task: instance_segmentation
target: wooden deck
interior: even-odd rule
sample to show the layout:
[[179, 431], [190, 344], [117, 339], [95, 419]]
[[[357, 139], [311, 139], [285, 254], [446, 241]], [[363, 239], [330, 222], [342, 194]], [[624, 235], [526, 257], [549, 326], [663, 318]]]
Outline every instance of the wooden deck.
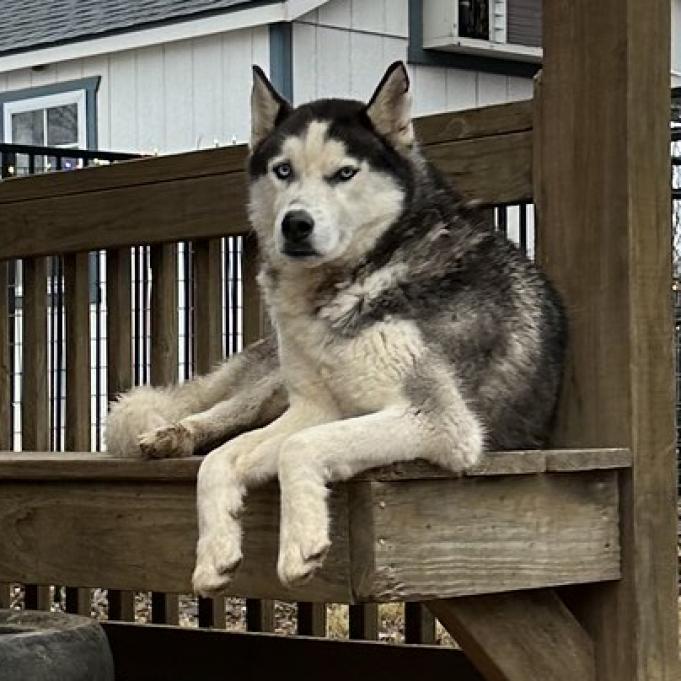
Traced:
[[[491, 453], [481, 466], [460, 478], [421, 462], [371, 471], [332, 490], [333, 545], [322, 572], [308, 585], [291, 590], [281, 587], [275, 571], [278, 542], [278, 491], [274, 483], [249, 495], [245, 520], [244, 562], [229, 592], [253, 598], [334, 602], [423, 600], [618, 579], [620, 573], [618, 470], [630, 466], [629, 451], [618, 449]], [[107, 585], [117, 589], [189, 592], [196, 537], [195, 479], [201, 458], [147, 462], [88, 453], [62, 454], [0, 453], [0, 580], [85, 586]]]

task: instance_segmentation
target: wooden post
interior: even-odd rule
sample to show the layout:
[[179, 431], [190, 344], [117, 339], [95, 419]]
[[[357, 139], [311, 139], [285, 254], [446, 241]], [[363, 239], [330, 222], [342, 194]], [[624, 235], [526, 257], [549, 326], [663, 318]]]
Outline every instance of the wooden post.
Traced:
[[[89, 257], [88, 252], [64, 256], [66, 335], [66, 417], [65, 442], [67, 451], [89, 451], [91, 446], [90, 440], [91, 418], [90, 392], [91, 372], [90, 349], [90, 302]], [[66, 611], [90, 617], [91, 601], [91, 593], [89, 588], [66, 587]]]
[[[151, 304], [151, 383], [156, 386], [169, 385], [177, 382], [178, 374], [178, 317], [177, 244], [151, 246], [152, 287]], [[179, 619], [179, 604], [178, 595], [152, 592], [152, 623], [177, 624]]]
[[487, 681], [591, 681], [595, 679], [592, 645], [588, 635], [554, 592], [550, 590], [532, 591], [469, 597], [430, 602], [429, 607], [462, 647], [467, 656]]
[[[132, 320], [131, 297], [131, 253], [130, 248], [108, 250], [106, 256], [107, 318], [107, 396], [110, 401], [132, 386]], [[134, 621], [134, 593], [130, 591], [122, 591], [109, 589], [107, 593], [109, 619], [115, 620]]]
[[[222, 280], [221, 269], [222, 259], [220, 239], [193, 241], [193, 276], [195, 292], [194, 299], [194, 359], [195, 369], [198, 374], [208, 373], [222, 358]], [[226, 606], [224, 597], [209, 599], [198, 597], [198, 618], [200, 627], [226, 628]]]
[[[47, 259], [42, 257], [23, 260], [24, 321], [23, 344], [22, 396], [21, 415], [22, 451], [49, 451], [49, 414], [47, 360], [48, 353], [47, 340]], [[52, 599], [49, 585], [25, 585], [25, 607], [29, 609], [49, 610]]]
[[[0, 450], [12, 450], [11, 416], [10, 412], [12, 408], [10, 387], [12, 378], [11, 373], [9, 334], [9, 276], [9, 264], [6, 260], [0, 263]], [[11, 600], [11, 585], [7, 583], [0, 583], [0, 608], [9, 608]]]
[[601, 0], [546, 0], [544, 7], [544, 62], [536, 159], [541, 172], [537, 186], [543, 265], [565, 298], [571, 325], [570, 354], [555, 444], [561, 446], [630, 446], [633, 456], [632, 472], [621, 474], [622, 580], [579, 590], [580, 596], [571, 605], [593, 637], [599, 681], [677, 681], [676, 474], [674, 420], [674, 368], [672, 354], [670, 188], [670, 0]]

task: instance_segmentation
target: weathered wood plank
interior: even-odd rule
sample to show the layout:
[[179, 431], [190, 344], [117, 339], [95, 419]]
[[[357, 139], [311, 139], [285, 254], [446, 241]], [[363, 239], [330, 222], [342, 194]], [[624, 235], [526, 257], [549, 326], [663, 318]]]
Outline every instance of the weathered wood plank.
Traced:
[[[132, 386], [132, 317], [131, 294], [131, 253], [129, 248], [109, 250], [106, 255], [107, 325], [107, 395], [110, 402]], [[109, 589], [107, 593], [109, 620], [135, 621], [134, 593]]]
[[528, 201], [532, 199], [532, 133], [528, 131], [474, 139], [450, 142], [425, 147], [425, 154], [450, 180], [461, 194], [484, 205]]
[[[4, 236], [0, 249], [0, 259], [112, 248], [127, 245], [176, 241], [245, 234], [248, 230], [244, 198], [246, 194], [245, 147], [147, 159], [45, 177], [26, 178], [5, 182], [0, 190], [0, 227]], [[450, 133], [444, 119], [424, 128], [435, 130], [442, 123], [441, 131], [430, 136], [433, 142], [425, 147], [426, 154], [453, 180], [464, 195], [487, 204], [527, 200], [532, 194], [532, 132], [526, 125], [527, 105], [523, 103], [523, 114], [510, 107], [509, 125], [504, 123], [505, 116], [480, 110], [468, 120], [461, 113], [453, 115]], [[491, 126], [496, 119], [505, 132], [494, 134]], [[202, 160], [207, 160], [205, 170], [200, 169]]]
[[[176, 243], [151, 246], [152, 289], [151, 294], [151, 384], [157, 386], [170, 385], [178, 381], [178, 316], [177, 247]], [[177, 624], [179, 620], [179, 603], [177, 595], [169, 593], [159, 593], [155, 591], [152, 594], [152, 623]], [[158, 591], [180, 591], [172, 588]]]
[[[245, 561], [229, 591], [234, 595], [318, 602], [417, 600], [612, 579], [619, 577], [617, 470], [591, 472], [386, 482], [364, 481], [337, 486], [332, 492], [332, 550], [320, 575], [307, 586], [291, 590], [282, 589], [276, 574], [279, 502], [275, 484], [249, 494], [244, 521]], [[27, 481], [5, 479], [0, 484], [0, 581], [53, 580], [61, 584], [178, 592], [189, 591], [196, 536], [195, 481], [137, 481], [83, 480]]]
[[451, 635], [455, 638], [471, 661], [487, 681], [527, 681], [531, 679], [558, 681], [595, 681], [595, 665], [592, 642], [570, 611], [552, 590], [453, 599], [430, 602], [429, 606]]
[[378, 640], [378, 606], [374, 603], [362, 603], [349, 606], [349, 638], [356, 640]]
[[429, 600], [440, 596], [488, 593], [545, 586], [617, 579], [620, 573], [617, 481], [615, 472], [601, 471], [588, 473], [451, 480], [424, 480], [417, 483], [366, 483], [353, 490], [353, 584], [358, 600]]
[[303, 636], [325, 637], [327, 628], [327, 608], [325, 603], [298, 602], [297, 607], [297, 634]]
[[670, 681], [678, 678], [677, 594], [676, 477], [672, 307], [670, 303], [671, 263], [669, 116], [670, 0], [606, 0], [602, 2], [548, 0], [544, 5], [544, 61], [540, 100], [541, 136], [538, 140], [542, 175], [538, 202], [544, 266], [567, 300], [571, 326], [570, 353], [555, 443], [570, 446], [630, 446], [633, 457], [632, 473], [621, 475], [622, 581], [604, 588], [588, 589], [574, 605], [595, 641], [599, 681]]
[[[105, 586], [120, 589], [178, 593], [191, 592], [190, 576], [194, 565], [196, 537], [195, 485], [163, 482], [131, 485], [84, 481], [69, 483], [22, 482], [1, 485], [0, 490], [0, 524], [4, 528], [0, 540], [0, 581], [37, 581], [48, 579], [64, 585]], [[244, 562], [229, 590], [235, 595], [266, 598], [348, 601], [351, 596], [347, 567], [349, 549], [346, 505], [342, 501], [344, 489], [331, 496], [335, 540], [324, 570], [306, 586], [290, 590], [283, 589], [276, 575], [279, 503], [277, 489], [272, 485], [250, 494], [244, 519]]]
[[[0, 480], [98, 480], [194, 482], [202, 459], [198, 457], [150, 461], [125, 457], [121, 458], [102, 453], [78, 452], [66, 452], [58, 455], [46, 452], [0, 452]], [[521, 475], [546, 472], [546, 458], [552, 458], [552, 471], [565, 472], [618, 469], [626, 469], [631, 465], [628, 450], [611, 448], [606, 449], [566, 450], [553, 450], [522, 452], [489, 452], [487, 458], [498, 460], [469, 471], [465, 477], [479, 477]], [[393, 482], [419, 480], [456, 479], [460, 476], [422, 461], [410, 462], [371, 470], [356, 476], [357, 481]], [[574, 456], [577, 462], [569, 466], [569, 460]], [[530, 463], [526, 464], [526, 456]]]
[[24, 318], [22, 390], [22, 450], [47, 451], [49, 447], [49, 418], [47, 361], [47, 262], [44, 258], [23, 260]]
[[0, 267], [0, 450], [8, 450], [12, 448], [13, 440], [13, 435], [11, 431], [11, 383], [12, 377], [10, 351], [10, 338], [9, 281], [9, 262], [1, 262]]
[[286, 678], [323, 678], [327, 681], [347, 681], [350, 672], [353, 678], [398, 681], [413, 681], [416, 669], [421, 679], [453, 678], [457, 681], [483, 681], [461, 652], [443, 647], [404, 646], [362, 642], [352, 642], [215, 631], [103, 622], [112, 649], [118, 681], [149, 681], [153, 679], [171, 679], [175, 681], [224, 681], [226, 668], [230, 669], [230, 677], [251, 681], [257, 679], [281, 676], [284, 669]]
[[[13, 435], [11, 431], [11, 382], [12, 378], [11, 374], [9, 320], [9, 262], [1, 262], [0, 267], [0, 450], [8, 450], [12, 448], [13, 440]], [[0, 608], [10, 608], [10, 583], [0, 583]]]
[[[192, 242], [194, 300], [194, 327], [193, 331], [194, 367], [198, 374], [208, 373], [222, 358], [222, 315], [223, 311], [222, 298], [222, 263], [221, 240], [216, 239]], [[224, 598], [205, 599], [200, 597], [198, 601], [198, 619], [200, 627], [226, 628], [226, 606]]]
[[[65, 308], [66, 320], [66, 400], [65, 445], [68, 451], [86, 451], [90, 449], [91, 407], [90, 397], [91, 387], [90, 326], [90, 300], [89, 257], [88, 253], [66, 255], [64, 259]], [[73, 587], [66, 587], [66, 611], [86, 616], [90, 616], [91, 602], [91, 594], [89, 589]]]
[[415, 130], [418, 141], [423, 146], [467, 139], [473, 139], [531, 130], [533, 126], [533, 107], [531, 101], [520, 101], [509, 103], [432, 115], [415, 119]]
[[405, 619], [405, 643], [410, 644], [434, 644], [436, 641], [436, 632], [435, 619], [432, 613], [424, 603], [412, 602], [408, 602], [404, 604], [405, 611], [404, 615]]
[[195, 296], [194, 297], [194, 335], [195, 369], [198, 374], [208, 373], [223, 358], [222, 347], [222, 262], [221, 243], [219, 239], [197, 241], [193, 242], [193, 263]]
[[[43, 258], [23, 260], [23, 288], [24, 292], [23, 305], [23, 355], [21, 417], [22, 449], [47, 451], [50, 447], [49, 432], [50, 425], [48, 395], [47, 352], [47, 260]], [[37, 584], [25, 584], [25, 607], [33, 609], [50, 610], [52, 599], [49, 586], [44, 582]]]

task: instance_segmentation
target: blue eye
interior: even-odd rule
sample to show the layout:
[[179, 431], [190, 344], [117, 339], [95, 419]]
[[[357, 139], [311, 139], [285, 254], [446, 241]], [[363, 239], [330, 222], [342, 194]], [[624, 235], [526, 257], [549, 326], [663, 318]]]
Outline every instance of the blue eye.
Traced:
[[353, 166], [344, 166], [335, 173], [333, 177], [334, 180], [344, 182], [348, 181], [354, 177], [358, 173], [359, 169]]
[[292, 174], [292, 170], [291, 165], [287, 162], [281, 162], [273, 167], [272, 170], [275, 175], [278, 179], [285, 180], [290, 178]]

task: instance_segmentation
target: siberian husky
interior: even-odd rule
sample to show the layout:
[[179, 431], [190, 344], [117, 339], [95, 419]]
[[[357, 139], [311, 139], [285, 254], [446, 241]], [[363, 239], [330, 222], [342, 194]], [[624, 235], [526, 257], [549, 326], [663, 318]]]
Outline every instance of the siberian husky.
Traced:
[[108, 425], [108, 447], [113, 453], [154, 457], [183, 456], [227, 440], [204, 457], [198, 477], [199, 537], [193, 583], [196, 592], [209, 597], [225, 590], [242, 557], [239, 518], [247, 488], [278, 476], [282, 501], [278, 574], [284, 585], [306, 582], [322, 564], [330, 543], [327, 484], [354, 476], [365, 469], [420, 457], [457, 473], [478, 463], [485, 449], [533, 448], [547, 441], [561, 380], [566, 334], [565, 314], [557, 294], [536, 267], [455, 192], [418, 150], [411, 121], [409, 83], [404, 63], [391, 64], [368, 103], [328, 98], [293, 108], [279, 95], [260, 69], [254, 66], [250, 175], [250, 218], [258, 238], [262, 261], [260, 280], [276, 336], [251, 346], [211, 374], [177, 387], [134, 389], [113, 405]]

